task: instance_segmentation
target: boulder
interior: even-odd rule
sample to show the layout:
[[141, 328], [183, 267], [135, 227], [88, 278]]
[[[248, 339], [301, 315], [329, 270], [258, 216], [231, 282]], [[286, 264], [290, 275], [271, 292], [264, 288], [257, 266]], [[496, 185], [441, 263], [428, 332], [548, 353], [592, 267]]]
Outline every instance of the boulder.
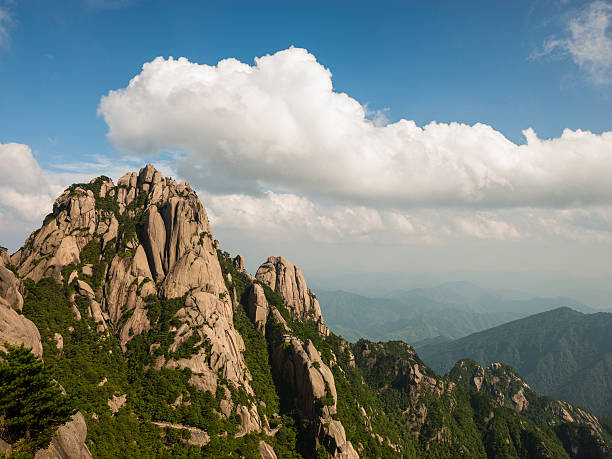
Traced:
[[35, 456], [35, 459], [90, 459], [92, 456], [85, 443], [87, 432], [87, 428], [83, 414], [79, 412], [73, 416], [71, 421], [59, 427], [47, 449], [38, 451]]
[[2, 345], [5, 342], [14, 345], [24, 344], [24, 346], [31, 349], [36, 356], [41, 357], [43, 352], [40, 334], [35, 324], [19, 313], [8, 303], [2, 298], [0, 298], [0, 349], [4, 349]]
[[95, 298], [95, 294], [91, 286], [86, 282], [81, 280], [77, 280], [77, 284], [76, 286], [78, 293], [84, 296], [86, 296], [90, 298]]
[[58, 350], [62, 350], [63, 348], [63, 343], [64, 341], [62, 335], [58, 333], [55, 333], [54, 335], [54, 339], [56, 343], [56, 347]]
[[118, 395], [113, 395], [113, 397], [107, 401], [107, 403], [112, 412], [115, 413], [119, 411], [123, 406], [125, 406], [127, 399], [127, 394], [122, 394], [124, 395], [116, 396]]

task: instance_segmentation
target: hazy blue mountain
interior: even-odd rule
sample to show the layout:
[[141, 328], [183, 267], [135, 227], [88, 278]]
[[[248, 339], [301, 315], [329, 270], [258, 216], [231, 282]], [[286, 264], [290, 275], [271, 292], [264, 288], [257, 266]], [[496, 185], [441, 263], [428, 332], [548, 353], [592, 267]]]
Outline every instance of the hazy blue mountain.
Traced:
[[317, 295], [321, 304], [326, 322], [331, 329], [343, 335], [351, 342], [363, 338], [379, 341], [401, 339], [410, 343], [442, 335], [453, 339], [515, 319], [521, 315], [506, 312], [480, 313], [450, 308], [439, 302], [425, 298], [421, 298], [413, 304], [409, 305], [397, 300], [382, 298], [370, 298], [342, 291], [318, 291]]
[[568, 308], [560, 308], [517, 320], [449, 342], [419, 346], [419, 354], [424, 361], [438, 372], [444, 373], [450, 370], [458, 359], [471, 358], [485, 366], [498, 361], [514, 366], [535, 391], [563, 400], [567, 400], [587, 408], [600, 416], [612, 414], [612, 313], [601, 312], [593, 314], [584, 314]]
[[419, 288], [394, 292], [387, 295], [389, 299], [394, 299], [408, 305], [417, 306], [428, 300], [434, 301], [447, 307], [476, 312], [511, 312], [523, 315], [528, 315], [553, 309], [560, 306], [569, 307], [578, 311], [591, 313], [597, 311], [575, 299], [564, 297], [543, 298], [538, 296], [534, 298], [523, 292], [504, 289], [493, 289], [483, 288], [467, 281], [458, 281], [445, 283], [434, 287], [426, 288]]
[[429, 288], [421, 288], [389, 293], [385, 298], [374, 298], [338, 290], [330, 291], [319, 289], [317, 293], [326, 321], [331, 329], [352, 341], [362, 338], [378, 341], [399, 339], [422, 346], [424, 340], [441, 336], [449, 341], [535, 313], [563, 306], [568, 306], [586, 311], [593, 311], [591, 308], [573, 299], [563, 298], [530, 298], [524, 293], [505, 290], [484, 289], [468, 282], [452, 282]]
[[584, 303], [600, 309], [612, 309], [612, 279], [608, 277], [593, 277], [570, 275], [558, 272], [540, 272], [536, 271], [514, 272], [486, 272], [461, 270], [457, 271], [426, 273], [396, 272], [316, 272], [308, 275], [316, 290], [344, 290], [370, 297], [386, 297], [400, 290], [435, 287], [445, 283], [468, 281], [481, 287], [501, 291], [520, 291], [526, 294], [526, 298], [559, 296], [563, 297], [574, 298]]

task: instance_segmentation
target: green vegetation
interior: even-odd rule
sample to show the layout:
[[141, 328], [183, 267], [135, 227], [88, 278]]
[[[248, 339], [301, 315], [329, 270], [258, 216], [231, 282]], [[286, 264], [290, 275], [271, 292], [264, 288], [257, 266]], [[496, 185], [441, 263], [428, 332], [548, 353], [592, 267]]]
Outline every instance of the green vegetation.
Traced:
[[[315, 448], [322, 429], [329, 429], [329, 424], [321, 425], [318, 419], [305, 419], [296, 407], [296, 396], [280, 371], [284, 357], [295, 351], [284, 339], [285, 329], [269, 315], [264, 334], [249, 320], [246, 308], [253, 279], [236, 269], [228, 253], [216, 251], [226, 286], [232, 301], [234, 326], [244, 340], [244, 360], [249, 370], [254, 395], [237, 388], [218, 372], [215, 393], [198, 389], [204, 381], [187, 369], [165, 367], [169, 360], [190, 359], [196, 354], [213, 368], [212, 344], [205, 332], [207, 324], [193, 325], [186, 331], [176, 313], [184, 307], [189, 292], [181, 298], [167, 299], [157, 293], [144, 298], [149, 324], [145, 331], [132, 336], [120, 346], [119, 332], [130, 316], [130, 311], [122, 311], [120, 319], [104, 330], [90, 317], [91, 299], [78, 293], [75, 283], [67, 282], [74, 269], [99, 295], [108, 293], [104, 277], [110, 263], [119, 255], [128, 268], [143, 227], [147, 195], [141, 187], [137, 197], [120, 215], [116, 201], [108, 195], [101, 199], [98, 194], [107, 177], [100, 177], [90, 183], [71, 186], [71, 192], [92, 191], [96, 197], [96, 208], [103, 218], [113, 216], [119, 221], [118, 237], [103, 245], [98, 234], [81, 250], [80, 262], [62, 268], [63, 283], [47, 277], [36, 283], [26, 279], [23, 312], [40, 330], [44, 353], [44, 364], [22, 348], [7, 347], [0, 360], [0, 436], [10, 441], [17, 452], [29, 454], [48, 443], [55, 429], [77, 410], [83, 413], [88, 427], [87, 445], [95, 458], [136, 457], [185, 458], [258, 457], [258, 443], [263, 440], [272, 445], [278, 457], [292, 459], [329, 457], [324, 447]], [[296, 319], [279, 294], [261, 283], [269, 306], [276, 308], [286, 322], [290, 333], [305, 343], [310, 340], [322, 355], [322, 362], [314, 365], [321, 371], [324, 363], [333, 373], [337, 396], [336, 410], [331, 417], [342, 422], [347, 437], [362, 457], [457, 457], [496, 458], [567, 457], [570, 450], [576, 457], [595, 457], [603, 451], [583, 425], [552, 422], [554, 416], [546, 398], [527, 391], [529, 410], [520, 413], [499, 404], [492, 393], [478, 392], [460, 381], [475, 367], [459, 367], [443, 379], [421, 361], [412, 348], [400, 340], [377, 344], [363, 339], [352, 345], [334, 333], [322, 338], [314, 321]], [[270, 438], [263, 432], [236, 437], [242, 423], [236, 408], [256, 406], [263, 424], [279, 431]], [[515, 372], [505, 366], [493, 388], [508, 399], [515, 386], [502, 384]], [[330, 381], [325, 381], [326, 396], [315, 401], [315, 413], [321, 415], [334, 405]], [[197, 428], [206, 432], [211, 440], [204, 447], [190, 445]], [[139, 279], [129, 287], [140, 292], [149, 279]], [[202, 243], [213, 237], [205, 231], [198, 235]], [[91, 265], [92, 276], [82, 275], [85, 265]], [[65, 388], [69, 396], [62, 396], [58, 384]], [[168, 210], [162, 202], [157, 206], [162, 213]], [[125, 397], [125, 404], [109, 403]], [[224, 403], [229, 392], [232, 404]], [[228, 301], [225, 292], [218, 298]], [[83, 236], [89, 231], [76, 229]]]
[[612, 313], [585, 314], [566, 308], [560, 308], [512, 322], [447, 343], [430, 345], [419, 349], [419, 353], [430, 366], [440, 372], [448, 372], [457, 360], [468, 357], [485, 366], [498, 361], [515, 367], [525, 380], [536, 392], [548, 395], [556, 399], [566, 400], [584, 407], [601, 416], [612, 413], [612, 389], [607, 382], [612, 380], [612, 367], [609, 363], [612, 358]]
[[59, 386], [53, 379], [51, 373], [37, 357], [28, 349], [23, 346], [12, 346], [8, 343], [4, 343], [5, 351], [0, 350], [0, 438], [13, 445], [13, 451], [33, 452], [48, 445], [53, 435], [59, 426], [69, 420], [72, 415], [76, 412], [69, 398], [63, 394]]
[[265, 409], [260, 408], [260, 414], [266, 414], [270, 417], [279, 412], [279, 399], [273, 379], [269, 360], [268, 347], [266, 340], [262, 334], [256, 330], [253, 324], [248, 317], [241, 304], [236, 310], [234, 314], [234, 324], [244, 340], [245, 346], [244, 358], [252, 377], [251, 385], [258, 400], [265, 402]]

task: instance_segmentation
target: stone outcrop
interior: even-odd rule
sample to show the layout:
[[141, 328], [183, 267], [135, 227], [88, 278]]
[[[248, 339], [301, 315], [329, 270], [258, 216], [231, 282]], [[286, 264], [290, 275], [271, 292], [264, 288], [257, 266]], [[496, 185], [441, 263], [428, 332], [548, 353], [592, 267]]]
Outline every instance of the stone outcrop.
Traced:
[[190, 437], [185, 441], [188, 445], [199, 446], [204, 446], [209, 443], [210, 439], [208, 433], [200, 429], [190, 426], [180, 424], [176, 424], [165, 422], [152, 421], [152, 423], [164, 430], [168, 428], [179, 429], [185, 429], [189, 431]]
[[86, 459], [93, 458], [85, 443], [87, 432], [87, 428], [84, 417], [80, 412], [75, 414], [69, 422], [59, 427], [47, 449], [38, 451], [35, 456], [36, 459]]
[[23, 278], [29, 278], [37, 282], [44, 277], [53, 277], [59, 282], [63, 281], [61, 271], [63, 267], [72, 263], [76, 265], [80, 262], [80, 252], [92, 238], [94, 233], [103, 234], [107, 232], [110, 227], [110, 221], [114, 216], [99, 214], [96, 210], [96, 201], [93, 191], [78, 186], [67, 190], [55, 201], [53, 211], [45, 220], [43, 227], [30, 236], [23, 247], [11, 257], [11, 261], [14, 265], [19, 266], [19, 275]]
[[243, 256], [241, 255], [236, 255], [236, 257], [234, 257], [232, 261], [234, 266], [237, 271], [242, 272], [246, 272], [245, 267], [245, 260]]
[[328, 366], [323, 363], [321, 356], [310, 340], [305, 343], [291, 334], [283, 334], [281, 343], [274, 347], [272, 355], [273, 362], [279, 371], [281, 377], [291, 388], [292, 392], [296, 397], [297, 406], [304, 416], [311, 419], [321, 416], [327, 418], [336, 413], [337, 397], [334, 378]]
[[278, 336], [269, 337], [274, 341], [271, 357], [272, 363], [280, 377], [289, 387], [295, 398], [296, 406], [304, 417], [316, 421], [318, 426], [317, 445], [322, 445], [331, 453], [333, 458], [349, 458], [354, 459], [359, 457], [349, 440], [347, 441], [343, 425], [332, 417], [337, 411], [337, 394], [334, 376], [330, 369], [323, 361], [320, 353], [310, 340], [304, 342], [292, 334], [287, 324], [277, 309], [272, 309], [272, 319], [280, 326], [277, 330]]
[[[177, 332], [171, 350], [175, 350], [194, 333], [198, 333], [201, 339], [210, 341], [210, 351], [204, 349], [189, 358], [168, 361], [165, 366], [174, 367], [189, 368], [194, 375], [202, 378], [201, 383], [206, 385], [213, 394], [216, 389], [216, 376], [219, 372], [226, 379], [234, 383], [236, 387], [242, 386], [249, 394], [253, 393], [249, 384], [250, 376], [243, 358], [244, 343], [240, 335], [233, 326], [233, 312], [231, 304], [227, 301], [221, 301], [218, 296], [202, 291], [196, 291], [188, 296], [184, 307], [177, 312], [176, 316], [184, 325], [185, 335]], [[207, 353], [210, 352], [210, 360]]]
[[320, 333], [325, 336], [330, 333], [324, 323], [319, 303], [315, 295], [308, 288], [300, 268], [296, 267], [288, 260], [281, 256], [277, 257], [270, 256], [260, 267], [255, 275], [256, 279], [266, 284], [275, 291], [279, 293], [296, 318], [300, 320], [309, 320], [316, 323]]
[[5, 266], [10, 265], [10, 259], [6, 250], [0, 250], [0, 298], [1, 298], [14, 309], [21, 311], [23, 306], [23, 287], [20, 281], [15, 276], [13, 272]]
[[12, 450], [12, 446], [6, 442], [4, 440], [0, 439], [0, 453], [7, 457], [11, 456]]
[[17, 345], [24, 344], [24, 346], [31, 349], [34, 354], [40, 357], [42, 356], [42, 345], [39, 331], [33, 323], [22, 315], [18, 313], [7, 303], [2, 299], [0, 299], [0, 349], [3, 349], [2, 343], [7, 342], [13, 345]]
[[122, 394], [124, 395], [113, 395], [113, 397], [107, 401], [107, 403], [110, 409], [113, 413], [116, 413], [126, 404], [127, 400], [127, 394]]
[[36, 326], [29, 320], [17, 311], [21, 311], [23, 304], [23, 296], [22, 298], [23, 287], [12, 271], [5, 266], [9, 264], [8, 254], [3, 250], [0, 256], [0, 349], [4, 349], [2, 345], [5, 341], [13, 345], [18, 345], [22, 344], [31, 349], [34, 354], [41, 358], [43, 352], [40, 334]]
[[[478, 391], [484, 392], [491, 396], [498, 405], [513, 409], [518, 412], [525, 412], [529, 413], [533, 410], [543, 410], [547, 415], [549, 425], [553, 427], [564, 422], [576, 423], [587, 426], [593, 435], [600, 443], [604, 444], [602, 427], [597, 418], [589, 412], [566, 401], [560, 401], [550, 398], [541, 399], [513, 368], [500, 362], [495, 362], [484, 368], [471, 359], [463, 359], [456, 364], [449, 374], [458, 384], [470, 385]], [[539, 399], [538, 406], [532, 408], [528, 399]]]
[[258, 283], [254, 283], [249, 291], [248, 304], [247, 303], [249, 317], [256, 326], [259, 331], [265, 333], [265, 329], [269, 310], [269, 306], [262, 286]]
[[262, 428], [262, 424], [257, 412], [256, 406], [251, 406], [250, 409], [244, 406], [239, 405], [237, 409], [237, 413], [239, 416], [241, 421], [238, 432], [236, 435], [237, 437], [241, 437], [250, 433], [255, 432], [259, 432]]
[[336, 420], [332, 420], [327, 423], [321, 425], [319, 434], [318, 436], [322, 444], [332, 455], [332, 457], [340, 459], [358, 459], [359, 455], [355, 450], [351, 442], [347, 441], [344, 427], [340, 421]]
[[273, 448], [268, 444], [262, 440], [261, 440], [259, 444], [258, 450], [262, 459], [277, 459], [277, 455], [275, 453]]

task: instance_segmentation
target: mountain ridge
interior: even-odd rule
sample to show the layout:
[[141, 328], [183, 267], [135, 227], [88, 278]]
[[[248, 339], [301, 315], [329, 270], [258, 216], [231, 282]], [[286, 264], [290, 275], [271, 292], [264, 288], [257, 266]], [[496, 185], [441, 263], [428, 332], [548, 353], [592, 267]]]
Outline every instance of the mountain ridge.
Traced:
[[[24, 343], [22, 337], [8, 334], [16, 322], [32, 323], [28, 337], [34, 348], [40, 345], [44, 365], [74, 404], [75, 417], [57, 430], [46, 449], [35, 451], [27, 437], [0, 447], [36, 457], [291, 457], [405, 457], [469, 455], [474, 457], [531, 456], [579, 457], [586, 451], [596, 451], [599, 457], [610, 457], [598, 419], [582, 415], [579, 408], [533, 395], [534, 404], [553, 407], [530, 418], [493, 397], [439, 376], [424, 364], [410, 345], [400, 342], [374, 343], [362, 339], [353, 345], [328, 330], [317, 299], [298, 268], [283, 257], [269, 257], [252, 277], [244, 268], [244, 258], [224, 252], [212, 234], [204, 206], [188, 183], [174, 182], [150, 165], [121, 177], [115, 185], [107, 176], [71, 186], [56, 200], [53, 211], [14, 255], [3, 254], [0, 272], [0, 311], [13, 321], [0, 328], [0, 342]], [[505, 427], [495, 438], [488, 432], [497, 424]], [[563, 405], [573, 421], [558, 415]], [[495, 417], [480, 416], [481, 410], [491, 410]]]
[[[459, 284], [469, 286], [468, 293], [477, 298], [473, 301], [447, 292], [448, 283], [433, 288], [423, 289], [416, 289], [379, 298], [374, 298], [341, 290], [331, 291], [321, 289], [317, 290], [328, 325], [337, 332], [354, 342], [363, 337], [377, 341], [399, 339], [415, 344], [421, 341], [439, 336], [455, 339], [529, 315], [530, 312], [553, 308], [559, 305], [581, 306], [584, 311], [596, 311], [575, 300], [563, 298], [531, 298], [524, 294], [514, 294], [512, 299], [500, 299], [495, 290], [480, 288], [471, 283], [463, 282]], [[514, 299], [518, 296], [525, 299]]]
[[600, 416], [612, 413], [612, 388], [607, 382], [612, 372], [612, 345], [609, 338], [612, 327], [612, 314], [605, 312], [586, 314], [563, 307], [523, 318], [446, 343], [420, 346], [419, 351], [425, 361], [442, 373], [449, 372], [457, 358], [472, 358], [484, 366], [496, 361], [503, 361], [516, 368], [537, 391], [557, 398], [571, 401], [592, 410]]

